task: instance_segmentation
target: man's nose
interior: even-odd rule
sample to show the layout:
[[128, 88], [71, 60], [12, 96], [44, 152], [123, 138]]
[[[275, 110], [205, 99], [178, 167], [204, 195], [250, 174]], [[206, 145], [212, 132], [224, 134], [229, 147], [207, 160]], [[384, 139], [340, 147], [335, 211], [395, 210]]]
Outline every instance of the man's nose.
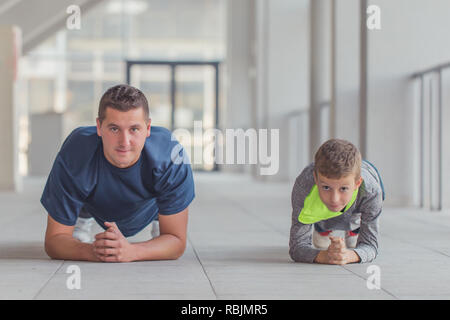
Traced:
[[126, 131], [123, 131], [120, 135], [119, 140], [119, 144], [122, 146], [128, 146], [130, 143], [130, 137]]

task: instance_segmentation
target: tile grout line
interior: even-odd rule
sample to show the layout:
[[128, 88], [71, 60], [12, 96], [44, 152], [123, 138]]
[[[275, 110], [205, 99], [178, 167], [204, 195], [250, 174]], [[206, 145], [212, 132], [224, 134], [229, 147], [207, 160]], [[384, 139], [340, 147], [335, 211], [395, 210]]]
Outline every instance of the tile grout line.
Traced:
[[450, 255], [447, 254], [436, 249], [421, 245], [401, 238], [397, 238], [390, 235], [383, 235], [394, 240], [401, 241], [405, 243], [413, 246], [417, 246], [423, 249], [445, 256], [450, 258]]
[[[367, 279], [355, 272], [349, 269], [344, 266], [340, 266], [344, 269], [348, 271], [352, 274], [363, 280], [367, 282]], [[380, 287], [380, 291], [381, 290], [390, 296], [397, 300], [401, 299], [399, 298], [384, 288]]]
[[[228, 201], [238, 207], [242, 210], [247, 214], [253, 217], [254, 217], [254, 214], [245, 208], [245, 206], [244, 206], [238, 202], [228, 199]], [[345, 268], [345, 266], [341, 266], [342, 268], [346, 270], [352, 274], [357, 276], [357, 277], [366, 281], [368, 280], [349, 269]], [[381, 290], [393, 298], [398, 300], [399, 298], [394, 295], [387, 290], [383, 288], [381, 288]], [[269, 228], [279, 233], [285, 235], [281, 231], [275, 228], [274, 229], [272, 225], [270, 225]], [[268, 224], [264, 222], [263, 221], [263, 225], [268, 226]]]
[[36, 300], [39, 295], [41, 294], [44, 289], [57, 273], [62, 267], [64, 265], [65, 261], [66, 260], [63, 260], [60, 266], [56, 269], [45, 283], [39, 290], [36, 294], [32, 299], [32, 300]]
[[217, 301], [218, 298], [217, 294], [210, 278], [209, 277], [207, 272], [203, 264], [200, 259], [196, 250], [190, 238], [188, 236], [188, 240], [191, 245], [191, 246], [198, 261], [199, 262], [206, 277], [207, 278], [212, 290], [214, 295]]
[[[243, 212], [244, 213], [253, 218], [255, 218], [255, 214], [248, 209], [243, 205], [235, 200], [230, 199], [225, 196], [222, 196], [222, 198], [226, 198], [231, 204], [238, 208], [242, 210]], [[260, 221], [262, 225], [263, 225], [276, 232], [277, 233], [282, 235], [285, 236], [285, 233], [282, 232], [276, 228], [271, 224], [261, 219], [257, 219], [257, 221]], [[256, 218], [258, 218], [257, 215]]]

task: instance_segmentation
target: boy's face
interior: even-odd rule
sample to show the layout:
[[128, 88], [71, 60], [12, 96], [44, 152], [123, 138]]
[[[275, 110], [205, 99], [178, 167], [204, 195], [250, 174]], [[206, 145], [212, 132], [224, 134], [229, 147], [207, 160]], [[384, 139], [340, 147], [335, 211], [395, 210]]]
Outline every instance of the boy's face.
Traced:
[[97, 133], [102, 139], [105, 158], [113, 165], [119, 168], [128, 168], [137, 162], [139, 158], [147, 137], [150, 137], [150, 119], [145, 119], [143, 108], [137, 108], [124, 112], [111, 108], [106, 108], [106, 115], [101, 124], [97, 117]]
[[314, 177], [316, 184], [318, 188], [319, 195], [322, 201], [327, 207], [331, 211], [338, 212], [345, 208], [348, 203], [350, 202], [354, 191], [360, 186], [362, 182], [362, 178], [356, 179], [354, 173], [339, 179], [333, 179], [327, 178], [319, 173], [314, 172]]

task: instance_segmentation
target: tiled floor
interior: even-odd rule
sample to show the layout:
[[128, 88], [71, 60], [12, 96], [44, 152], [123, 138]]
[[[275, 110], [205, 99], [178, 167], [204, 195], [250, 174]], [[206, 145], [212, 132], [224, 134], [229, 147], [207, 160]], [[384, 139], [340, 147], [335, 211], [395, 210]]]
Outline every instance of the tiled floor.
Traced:
[[[114, 264], [50, 260], [43, 249], [46, 214], [39, 201], [44, 179], [25, 179], [25, 191], [20, 194], [0, 193], [0, 299], [306, 299], [450, 299], [450, 212], [431, 212], [405, 208], [385, 208], [380, 223], [380, 256], [371, 264], [336, 266], [294, 263], [288, 256], [288, 243], [291, 211], [290, 204], [291, 183], [260, 183], [241, 175], [203, 174], [195, 174], [197, 196], [190, 208], [188, 248], [181, 258], [175, 261], [161, 261]], [[381, 290], [368, 290], [366, 279], [371, 276], [367, 268], [375, 264], [380, 270]], [[78, 266], [81, 273], [81, 289], [68, 290], [67, 283], [72, 274], [67, 272], [70, 265]], [[130, 241], [145, 240], [150, 231], [146, 229]]]

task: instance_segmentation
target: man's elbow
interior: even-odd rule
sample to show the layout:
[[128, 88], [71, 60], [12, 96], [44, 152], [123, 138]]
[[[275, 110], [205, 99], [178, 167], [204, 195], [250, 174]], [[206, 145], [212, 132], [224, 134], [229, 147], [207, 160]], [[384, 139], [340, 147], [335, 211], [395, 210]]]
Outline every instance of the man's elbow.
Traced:
[[60, 260], [65, 260], [66, 258], [63, 254], [68, 250], [64, 250], [64, 248], [62, 245], [64, 238], [67, 235], [59, 234], [55, 234], [57, 235], [50, 236], [45, 238], [45, 242], [44, 245], [45, 251], [47, 254], [51, 259]]
[[171, 257], [170, 256], [170, 260], [176, 260], [180, 258], [184, 253], [186, 248], [186, 240], [183, 240], [178, 238], [179, 242], [177, 244], [176, 248], [173, 253]]
[[52, 259], [57, 259], [55, 260], [61, 259], [58, 254], [56, 248], [55, 250], [54, 245], [51, 240], [46, 239], [44, 244], [44, 248], [47, 255]]

